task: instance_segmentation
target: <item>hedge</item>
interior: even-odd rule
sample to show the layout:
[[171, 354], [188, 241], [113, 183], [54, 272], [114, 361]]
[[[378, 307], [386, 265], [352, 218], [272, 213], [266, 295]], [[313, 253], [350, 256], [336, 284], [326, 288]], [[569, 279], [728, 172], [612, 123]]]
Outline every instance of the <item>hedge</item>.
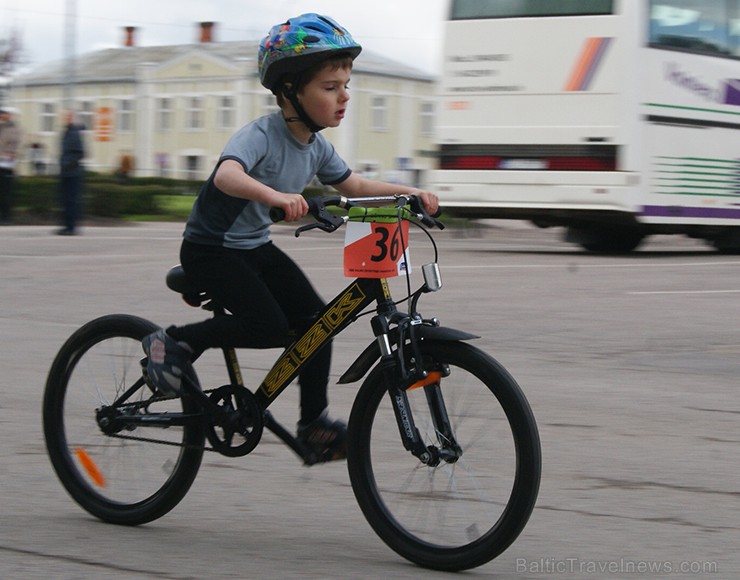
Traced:
[[[83, 186], [82, 212], [85, 217], [92, 217], [126, 219], [127, 217], [145, 215], [166, 217], [166, 211], [158, 202], [161, 196], [182, 195], [194, 195], [200, 186], [200, 182], [178, 180], [159, 178], [135, 178], [124, 181], [111, 176], [92, 174], [87, 174]], [[35, 176], [33, 177], [17, 177], [15, 185], [14, 210], [19, 222], [44, 222], [54, 219], [60, 208], [58, 176]]]
[[[144, 178], [133, 178], [123, 181], [115, 176], [96, 174], [87, 174], [84, 181], [82, 207], [83, 218], [128, 219], [176, 219], [180, 220], [184, 219], [181, 208], [179, 213], [173, 213], [171, 209], [174, 205], [185, 206], [185, 210], [189, 211], [188, 204], [171, 204], [172, 196], [186, 196], [191, 200], [202, 185], [202, 181], [186, 181], [158, 177]], [[14, 201], [14, 211], [16, 220], [23, 223], [47, 223], [57, 218], [60, 210], [59, 189], [59, 181], [57, 176], [25, 176], [16, 178]], [[304, 192], [308, 197], [326, 192], [322, 187], [308, 187]]]

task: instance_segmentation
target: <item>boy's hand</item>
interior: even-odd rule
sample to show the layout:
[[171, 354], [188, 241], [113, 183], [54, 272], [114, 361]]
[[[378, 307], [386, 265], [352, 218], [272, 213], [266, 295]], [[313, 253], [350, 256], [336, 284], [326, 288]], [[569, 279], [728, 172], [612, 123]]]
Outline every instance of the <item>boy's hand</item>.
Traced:
[[431, 192], [419, 190], [412, 192], [416, 195], [421, 198], [424, 205], [424, 207], [428, 214], [432, 216], [436, 214], [439, 209], [439, 200], [437, 195]]
[[296, 221], [306, 215], [308, 211], [308, 205], [304, 197], [299, 194], [282, 194], [278, 203], [274, 206], [281, 208], [285, 214], [285, 221], [288, 222]]

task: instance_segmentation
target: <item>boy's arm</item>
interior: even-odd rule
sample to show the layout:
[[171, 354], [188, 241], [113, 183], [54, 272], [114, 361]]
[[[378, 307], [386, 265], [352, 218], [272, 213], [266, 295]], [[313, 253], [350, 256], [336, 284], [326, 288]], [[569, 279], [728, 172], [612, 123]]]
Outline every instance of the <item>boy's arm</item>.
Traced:
[[413, 194], [421, 197], [426, 210], [430, 215], [434, 215], [439, 209], [439, 201], [437, 196], [431, 192], [403, 185], [367, 179], [352, 172], [348, 178], [340, 183], [333, 185], [340, 193], [348, 197], [365, 197], [380, 196], [400, 194]]
[[240, 163], [231, 159], [227, 159], [220, 164], [214, 177], [214, 185], [222, 192], [231, 196], [263, 203], [269, 207], [279, 207], [286, 213], [285, 221], [294, 221], [306, 215], [308, 208], [306, 200], [299, 194], [282, 193], [262, 183], [248, 175]]

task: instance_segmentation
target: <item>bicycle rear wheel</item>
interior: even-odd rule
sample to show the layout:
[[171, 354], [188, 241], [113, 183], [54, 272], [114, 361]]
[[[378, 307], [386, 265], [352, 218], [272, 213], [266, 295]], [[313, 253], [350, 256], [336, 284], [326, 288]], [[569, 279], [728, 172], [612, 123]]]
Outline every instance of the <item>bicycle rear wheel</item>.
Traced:
[[151, 521], [169, 512], [184, 496], [192, 484], [199, 468], [204, 448], [204, 434], [200, 425], [174, 426], [164, 429], [123, 422], [116, 428], [110, 428], [111, 419], [165, 412], [177, 413], [194, 411], [188, 398], [152, 400], [152, 392], [143, 379], [140, 361], [143, 357], [140, 339], [159, 328], [151, 322], [130, 315], [109, 315], [94, 320], [84, 325], [67, 340], [54, 360], [47, 381], [43, 405], [44, 432], [49, 456], [60, 481], [76, 502], [91, 514], [112, 524], [137, 525]]
[[[353, 489], [359, 504], [368, 521], [382, 540], [403, 557], [424, 567], [452, 571], [480, 566], [502, 553], [521, 533], [534, 507], [539, 487], [541, 467], [540, 442], [534, 417], [522, 392], [512, 377], [499, 363], [475, 347], [457, 342], [423, 342], [421, 347], [426, 369], [448, 365], [450, 374], [438, 382], [454, 437], [462, 450], [461, 456], [433, 467], [424, 464], [403, 447], [388, 388], [380, 368], [376, 367], [365, 380], [354, 403], [348, 426], [348, 467]], [[426, 390], [437, 388], [432, 385], [406, 390], [409, 409], [426, 446], [440, 446], [441, 436], [433, 424]]]

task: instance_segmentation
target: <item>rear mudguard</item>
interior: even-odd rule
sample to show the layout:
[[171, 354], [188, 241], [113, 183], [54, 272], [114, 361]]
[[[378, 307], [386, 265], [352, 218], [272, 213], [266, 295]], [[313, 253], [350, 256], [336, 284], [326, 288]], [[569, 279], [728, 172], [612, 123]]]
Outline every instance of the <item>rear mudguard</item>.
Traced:
[[[363, 378], [373, 365], [381, 357], [380, 347], [377, 341], [373, 341], [359, 356], [338, 380], [338, 384], [343, 384], [355, 382]], [[456, 341], [469, 340], [479, 338], [479, 336], [462, 331], [450, 328], [421, 325], [415, 327], [416, 337], [422, 341], [426, 340], [447, 341]], [[396, 344], [398, 340], [398, 333], [396, 328], [388, 335], [392, 344]]]

